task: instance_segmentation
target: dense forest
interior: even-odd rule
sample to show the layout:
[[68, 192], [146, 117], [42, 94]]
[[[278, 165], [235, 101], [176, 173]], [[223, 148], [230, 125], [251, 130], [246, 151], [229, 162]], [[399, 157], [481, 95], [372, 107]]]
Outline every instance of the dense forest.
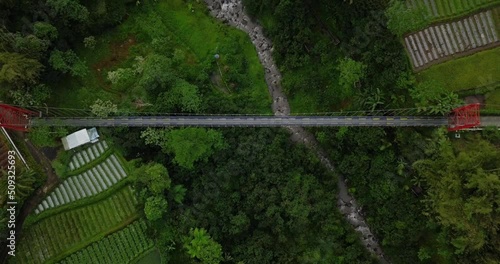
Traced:
[[[141, 217], [147, 220], [147, 235], [152, 238], [165, 263], [375, 263], [379, 261], [360, 244], [359, 236], [337, 210], [337, 176], [343, 175], [389, 260], [393, 263], [497, 263], [500, 258], [500, 208], [500, 132], [494, 129], [464, 134], [457, 140], [444, 129], [416, 128], [309, 128], [335, 165], [335, 173], [328, 172], [310, 149], [293, 142], [285, 129], [255, 128], [101, 128], [101, 134], [108, 136], [130, 162]], [[14, 105], [88, 108], [94, 115], [105, 117], [119, 112], [269, 114], [271, 104], [263, 76], [264, 71], [247, 36], [211, 18], [204, 2], [191, 0], [138, 1], [126, 0], [21, 0], [0, 1], [0, 100]], [[405, 30], [422, 27], [425, 21], [406, 25], [416, 13], [395, 14], [405, 11], [400, 0], [375, 0], [243, 0], [247, 12], [263, 26], [265, 33], [273, 42], [273, 56], [283, 75], [282, 83], [293, 113], [416, 108], [427, 114], [442, 115], [463, 102], [458, 95], [431, 81], [418, 81], [399, 38]], [[28, 138], [39, 147], [60, 147], [59, 139], [71, 129], [41, 128], [31, 130]], [[42, 183], [27, 173], [24, 178], [31, 187], [24, 199]], [[3, 221], [1, 238], [6, 236]], [[7, 219], [2, 209], [2, 221]]]

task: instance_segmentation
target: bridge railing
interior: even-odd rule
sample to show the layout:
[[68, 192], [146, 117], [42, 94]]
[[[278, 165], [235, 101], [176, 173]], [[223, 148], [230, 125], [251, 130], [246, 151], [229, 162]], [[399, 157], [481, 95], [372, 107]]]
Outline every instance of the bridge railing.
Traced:
[[[273, 116], [272, 113], [263, 114], [231, 113], [183, 113], [167, 112], [145, 111], [132, 111], [120, 110], [117, 112], [113, 112], [106, 116], [95, 116], [90, 109], [59, 108], [44, 106], [29, 106], [27, 107], [20, 107], [38, 113], [38, 117], [49, 118], [53, 117], [62, 118], [101, 118], [121, 116]], [[366, 111], [345, 111], [305, 113], [290, 113], [291, 116], [440, 116], [420, 108], [401, 108], [399, 109], [385, 109]]]

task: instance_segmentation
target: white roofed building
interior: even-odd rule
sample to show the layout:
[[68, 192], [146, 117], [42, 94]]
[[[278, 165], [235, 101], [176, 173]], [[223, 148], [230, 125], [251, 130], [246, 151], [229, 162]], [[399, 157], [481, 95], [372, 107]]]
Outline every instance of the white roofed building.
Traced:
[[94, 143], [98, 141], [99, 140], [99, 136], [95, 127], [93, 128], [80, 130], [66, 136], [61, 139], [65, 150], [69, 150], [85, 144], [88, 143]]

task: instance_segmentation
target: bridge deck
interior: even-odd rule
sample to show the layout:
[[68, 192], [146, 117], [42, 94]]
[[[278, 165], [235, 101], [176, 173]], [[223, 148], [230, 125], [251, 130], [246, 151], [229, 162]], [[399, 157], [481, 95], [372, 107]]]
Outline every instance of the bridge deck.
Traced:
[[174, 126], [178, 127], [191, 126], [214, 127], [270, 127], [293, 126], [307, 126], [311, 127], [330, 126], [374, 126], [395, 127], [414, 126], [429, 127], [446, 126], [448, 122], [446, 118], [442, 117], [408, 116], [281, 116], [283, 117], [275, 116], [146, 116], [142, 117], [123, 117], [101, 118], [65, 118], [45, 119], [35, 118], [31, 120], [31, 126], [49, 125], [52, 126], [86, 126], [109, 127], [127, 126], [130, 127], [157, 127]]

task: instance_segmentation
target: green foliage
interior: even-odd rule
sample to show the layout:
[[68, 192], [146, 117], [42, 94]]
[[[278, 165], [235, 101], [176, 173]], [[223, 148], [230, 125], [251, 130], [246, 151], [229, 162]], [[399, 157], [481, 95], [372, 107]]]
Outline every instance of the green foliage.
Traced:
[[148, 197], [145, 203], [144, 210], [145, 215], [148, 220], [151, 221], [155, 221], [161, 219], [162, 217], [165, 213], [168, 207], [168, 202], [161, 196], [155, 196], [151, 197]]
[[94, 49], [96, 44], [96, 41], [94, 36], [87, 36], [89, 37], [85, 37], [83, 41], [85, 47], [87, 48]]
[[379, 240], [386, 255], [390, 256], [391, 262], [396, 263], [407, 263], [414, 262], [418, 257], [419, 246], [426, 245], [433, 246], [432, 241], [427, 244], [425, 237], [430, 232], [427, 227], [427, 221], [422, 214], [423, 206], [410, 190], [412, 178], [407, 165], [419, 158], [424, 156], [425, 146], [425, 139], [419, 134], [411, 130], [386, 130], [379, 128], [341, 128], [339, 129], [322, 129], [326, 134], [331, 136], [326, 138], [323, 143], [333, 160], [339, 173], [343, 175], [348, 181], [348, 187], [355, 190], [354, 195], [357, 201], [363, 208], [368, 224]]
[[429, 22], [429, 18], [426, 14], [426, 7], [420, 6], [417, 8], [408, 8], [405, 3], [405, 1], [397, 0], [391, 0], [390, 5], [387, 9], [386, 14], [388, 18], [387, 26], [391, 32], [400, 37], [405, 33], [418, 30], [426, 26]]
[[[445, 21], [450, 21], [459, 18], [461, 18], [466, 15], [475, 13], [481, 10], [485, 10], [498, 6], [498, 1], [494, 0], [484, 0], [466, 1], [468, 2], [457, 0], [434, 0], [431, 5], [431, 2], [420, 1], [414, 2], [418, 9], [423, 9], [425, 15], [429, 18], [427, 23], [435, 23]], [[437, 12], [435, 14], [433, 11], [434, 8]]]
[[182, 202], [185, 196], [187, 189], [182, 185], [175, 185], [171, 190], [171, 191], [174, 201], [180, 204], [182, 204]]
[[167, 170], [164, 166], [158, 163], [151, 163], [144, 165], [139, 168], [135, 171], [135, 176], [139, 182], [141, 182], [147, 186], [149, 191], [156, 195], [160, 195], [165, 191], [170, 189], [171, 185], [171, 181]]
[[201, 228], [202, 229], [196, 228], [190, 230], [189, 236], [184, 243], [184, 247], [187, 251], [189, 255], [193, 258], [200, 259], [201, 263], [208, 264], [216, 264], [220, 263], [223, 259], [222, 254], [222, 246], [212, 239], [205, 229]]
[[157, 100], [157, 104], [161, 102], [162, 104], [162, 108], [166, 107], [166, 109], [179, 109], [183, 112], [190, 112], [195, 113], [200, 110], [202, 101], [200, 95], [198, 91], [198, 87], [187, 82], [183, 80], [177, 80], [173, 85], [171, 89], [167, 92], [163, 93], [159, 96]]
[[[25, 222], [24, 222], [23, 226], [27, 227], [32, 225], [42, 220], [47, 218], [49, 219], [54, 216], [58, 214], [80, 208], [94, 203], [98, 203], [102, 200], [110, 197], [121, 191], [125, 188], [128, 188], [129, 182], [128, 180], [122, 180], [115, 184], [111, 187], [93, 196], [88, 197], [64, 204], [60, 206], [48, 209], [36, 215], [32, 214], [27, 217]], [[130, 193], [131, 196], [134, 193]]]
[[50, 98], [51, 92], [50, 88], [44, 84], [39, 84], [32, 86], [25, 86], [21, 88], [10, 90], [9, 94], [14, 104], [24, 106], [39, 106], [43, 104], [46, 100]]
[[0, 52], [0, 64], [2, 65], [0, 69], [0, 83], [4, 82], [16, 86], [21, 86], [25, 84], [32, 84], [36, 83], [40, 74], [44, 67], [41, 63], [34, 59], [30, 59], [23, 55], [18, 53]]
[[458, 95], [452, 92], [446, 90], [439, 82], [435, 81], [427, 81], [418, 83], [410, 92], [413, 99], [416, 103], [416, 106], [420, 108], [422, 112], [423, 111], [432, 114], [439, 114], [443, 115], [448, 113], [454, 108], [462, 104], [461, 100], [459, 100]]
[[305, 148], [294, 146], [289, 140], [289, 136], [285, 131], [273, 129], [245, 129], [225, 129], [225, 137], [229, 147], [214, 154], [209, 162], [199, 162], [193, 172], [178, 173], [172, 177], [191, 187], [184, 203], [190, 207], [180, 213], [182, 231], [194, 226], [209, 228], [212, 235], [224, 247], [224, 252], [231, 256], [233, 262], [258, 263], [333, 263], [337, 259], [343, 257], [346, 263], [371, 263], [367, 254], [358, 243], [358, 238], [342, 219], [336, 208], [334, 195], [331, 191], [336, 188], [336, 181], [324, 171], [318, 160], [312, 157]]
[[63, 127], [53, 127], [53, 128], [46, 126], [40, 126], [31, 129], [28, 135], [29, 139], [36, 145], [40, 147], [54, 147], [60, 144], [59, 139], [64, 136], [68, 134], [67, 128]]
[[[111, 231], [121, 228], [132, 220], [137, 217], [135, 207], [135, 203], [131, 189], [127, 187], [122, 189], [113, 195], [97, 202], [70, 210], [66, 210], [25, 227], [23, 235], [18, 242], [19, 248], [19, 254], [12, 260], [16, 263], [25, 263], [29, 261], [37, 261], [41, 263], [49, 261], [55, 262], [61, 258], [66, 256], [101, 238], [106, 235]], [[38, 239], [43, 239], [44, 243], [40, 244]]]
[[195, 128], [186, 128], [173, 130], [150, 129], [146, 130], [141, 134], [141, 138], [145, 139], [146, 144], [152, 144], [160, 146], [164, 152], [174, 154], [174, 162], [183, 167], [192, 170], [196, 161], [205, 160], [216, 151], [223, 149], [225, 145], [223, 137], [221, 133], [213, 129]]
[[436, 81], [443, 85], [448, 91], [460, 91], [464, 90], [477, 91], [477, 93], [484, 93], [480, 87], [498, 84], [500, 81], [499, 68], [498, 59], [500, 56], [500, 49], [499, 47], [483, 51], [464, 57], [451, 60], [431, 67], [417, 74], [418, 80], [423, 82]]
[[[32, 170], [22, 169], [23, 170], [18, 170], [16, 175], [15, 182], [15, 199], [17, 203], [21, 204], [31, 195], [34, 190], [35, 184], [37, 180], [36, 172]], [[0, 173], [1, 177], [0, 178], [0, 188], [3, 188], [4, 190], [8, 190], [7, 186], [8, 186], [8, 177], [7, 171], [1, 169]], [[3, 207], [7, 200], [7, 196], [3, 194], [0, 198], [0, 206]]]
[[157, 96], [160, 92], [165, 90], [173, 84], [176, 78], [174, 74], [170, 71], [171, 67], [171, 60], [165, 56], [156, 54], [151, 54], [146, 58], [142, 75], [139, 81], [139, 85], [141, 86], [153, 96]]
[[15, 33], [17, 34], [13, 34], [13, 41], [11, 45], [16, 52], [25, 55], [30, 58], [37, 59], [43, 58], [49, 46], [50, 40], [44, 40], [39, 38], [34, 35], [28, 34], [30, 35], [22, 35], [19, 33]]
[[428, 190], [426, 203], [429, 207], [429, 211], [444, 228], [449, 228], [453, 231], [450, 242], [455, 248], [455, 255], [475, 256], [479, 254], [491, 258], [492, 254], [499, 258], [498, 252], [494, 253], [491, 249], [496, 247], [499, 240], [496, 230], [500, 223], [500, 216], [495, 208], [500, 202], [497, 195], [500, 191], [500, 180], [498, 170], [500, 163], [500, 151], [494, 146], [476, 135], [471, 141], [462, 143], [464, 147], [459, 145], [454, 149], [449, 141], [445, 136], [445, 130], [439, 130], [433, 139], [436, 143], [431, 145], [429, 150], [432, 154], [426, 159], [417, 161], [413, 165], [419, 176], [425, 179]]
[[88, 74], [88, 70], [86, 65], [84, 61], [79, 58], [74, 51], [70, 50], [63, 52], [56, 49], [51, 54], [49, 60], [50, 65], [56, 70], [60, 71], [63, 73], [69, 73], [75, 77], [84, 77]]
[[55, 27], [49, 23], [45, 22], [35, 22], [33, 25], [33, 29], [35, 36], [42, 39], [46, 39], [52, 41], [56, 40], [58, 36], [58, 32], [56, 28], [57, 27]]
[[212, 129], [194, 128], [184, 128], [186, 129], [171, 130], [167, 135], [167, 143], [165, 147], [166, 151], [175, 155], [174, 161], [180, 165], [188, 169], [194, 169], [194, 162], [201, 160], [205, 160], [216, 151], [224, 148], [224, 142], [222, 133]]
[[108, 100], [104, 101], [100, 99], [96, 99], [96, 100], [93, 105], [90, 106], [91, 112], [94, 115], [102, 118], [107, 117], [118, 112], [118, 110], [117, 105]]
[[107, 236], [100, 240], [91, 244], [63, 259], [62, 263], [131, 263], [135, 258], [139, 257], [153, 247], [154, 245], [153, 241], [146, 236], [146, 225], [144, 221], [139, 220], [112, 234]]
[[80, 4], [78, 0], [47, 0], [47, 5], [53, 9], [57, 14], [65, 19], [70, 20], [76, 22], [83, 23], [88, 22], [89, 12], [86, 7]]
[[341, 99], [345, 99], [349, 98], [354, 95], [355, 92], [354, 89], [361, 79], [365, 77], [366, 66], [362, 62], [358, 62], [349, 58], [345, 58], [338, 61], [337, 71], [338, 70], [340, 71], [339, 84], [341, 88], [339, 92], [339, 96]]

